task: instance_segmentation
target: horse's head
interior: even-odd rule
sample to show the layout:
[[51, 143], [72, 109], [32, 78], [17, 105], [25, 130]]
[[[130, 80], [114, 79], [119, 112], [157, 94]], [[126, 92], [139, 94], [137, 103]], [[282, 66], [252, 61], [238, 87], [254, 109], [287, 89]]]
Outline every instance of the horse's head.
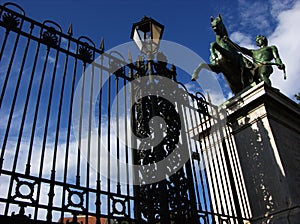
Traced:
[[223, 24], [221, 15], [219, 13], [218, 17], [214, 18], [213, 17], [209, 18], [211, 19], [211, 24], [213, 31], [214, 29], [215, 34], [222, 37], [227, 36], [228, 36], [228, 34], [224, 24]]

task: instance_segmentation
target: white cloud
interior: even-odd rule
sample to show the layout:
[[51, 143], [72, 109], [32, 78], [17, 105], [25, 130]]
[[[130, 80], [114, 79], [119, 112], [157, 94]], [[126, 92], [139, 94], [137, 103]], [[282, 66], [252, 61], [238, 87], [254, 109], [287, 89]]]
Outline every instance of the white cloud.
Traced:
[[235, 32], [234, 32], [230, 35], [230, 39], [234, 42], [239, 43], [239, 45], [244, 47], [247, 48], [254, 48], [253, 41], [250, 37], [238, 31], [237, 31]]
[[241, 20], [241, 26], [248, 29], [252, 29], [254, 28], [258, 30], [262, 30], [266, 31], [270, 30], [271, 26], [269, 16], [269, 6], [268, 2], [264, 1], [252, 1], [240, 0], [238, 1], [239, 5], [240, 14], [239, 16]]
[[191, 93], [195, 94], [197, 92], [203, 92], [201, 88], [197, 82], [187, 82], [189, 83], [185, 83], [184, 85], [188, 92]]
[[238, 5], [240, 21], [240, 25], [242, 29], [249, 33], [254, 30], [260, 32], [256, 34], [262, 34], [269, 35], [273, 32], [273, 28], [276, 24], [278, 19], [278, 15], [282, 12], [291, 9], [298, 0], [276, 0], [262, 1], [258, 0], [252, 1], [242, 0], [238, 0]]
[[294, 3], [298, 1], [292, 0], [270, 0], [271, 8], [271, 12], [270, 10], [271, 15], [275, 18], [279, 17], [278, 16], [282, 11], [290, 9], [294, 4]]
[[269, 39], [269, 43], [278, 47], [281, 58], [286, 67], [287, 76], [287, 80], [283, 80], [283, 72], [274, 67], [274, 74], [272, 74], [271, 78], [273, 86], [280, 89], [281, 92], [290, 97], [292, 97], [296, 93], [300, 91], [299, 77], [300, 71], [300, 41], [299, 43], [300, 30], [296, 28], [294, 24], [300, 20], [300, 2], [298, 1], [291, 9], [281, 12], [278, 16], [278, 25], [275, 30], [272, 34]]
[[[278, 47], [280, 56], [283, 62], [286, 66], [287, 80], [283, 80], [283, 71], [274, 66], [274, 71], [271, 76], [272, 86], [279, 89], [284, 94], [291, 98], [298, 92], [300, 92], [300, 87], [298, 77], [299, 72], [300, 74], [300, 42], [298, 41], [300, 34], [300, 30], [296, 28], [292, 25], [300, 19], [300, 1], [288, 0], [281, 1], [277, 0], [271, 0], [267, 2], [256, 1], [251, 3], [244, 0], [239, 0], [239, 4], [241, 13], [241, 28], [242, 32], [240, 31], [233, 32], [230, 36], [230, 38], [241, 46], [251, 49], [257, 49], [254, 38], [249, 35], [249, 29], [253, 32], [252, 27], [254, 27], [256, 34], [260, 34], [267, 35], [269, 41], [269, 45], [274, 45]], [[276, 23], [274, 29], [271, 29], [272, 21]], [[248, 26], [250, 28], [246, 31], [243, 29]], [[269, 9], [269, 11], [262, 12], [264, 11], [261, 9]]]

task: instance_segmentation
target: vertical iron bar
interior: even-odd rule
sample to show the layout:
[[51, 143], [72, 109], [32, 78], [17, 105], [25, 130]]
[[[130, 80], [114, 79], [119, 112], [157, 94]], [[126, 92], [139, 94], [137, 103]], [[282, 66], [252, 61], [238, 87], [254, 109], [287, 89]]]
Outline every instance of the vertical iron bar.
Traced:
[[[205, 189], [204, 191], [205, 187], [208, 193], [208, 200], [209, 206], [211, 210], [210, 212], [212, 215], [212, 223], [215, 223], [215, 219], [213, 213], [214, 213], [214, 209], [213, 209], [211, 196], [209, 186], [208, 175], [206, 171], [204, 171], [208, 168], [209, 170], [209, 163], [205, 161], [202, 145], [202, 141], [201, 143], [199, 138], [200, 149], [200, 153], [204, 168], [203, 171], [200, 171], [201, 183], [202, 185], [203, 183], [203, 177], [204, 175], [204, 180], [206, 184], [206, 186], [203, 185], [203, 196], [206, 204], [206, 198]], [[202, 114], [197, 116], [196, 111], [194, 112], [195, 116], [195, 119], [196, 123], [199, 123], [198, 128], [199, 131], [200, 129], [200, 125], [203, 130], [203, 123], [207, 122], [208, 121], [203, 118], [204, 115]], [[204, 144], [204, 148], [208, 149], [207, 148], [206, 141], [207, 140], [203, 139]], [[208, 210], [207, 205], [205, 206], [206, 210], [204, 211], [208, 212], [206, 214], [208, 214], [209, 211]], [[202, 172], [205, 172], [203, 175]], [[213, 190], [214, 192], [214, 187]], [[207, 218], [209, 219], [208, 216]], [[205, 139], [205, 136], [204, 137]]]
[[[21, 124], [20, 126], [20, 130], [17, 142], [17, 146], [16, 147], [18, 151], [19, 149], [23, 133], [25, 121], [27, 113], [28, 105], [31, 93], [34, 76], [37, 62], [38, 57], [39, 53], [40, 46], [40, 42], [39, 41], [36, 49], [35, 56], [33, 64], [32, 72], [31, 72], [29, 84], [24, 107]], [[30, 164], [27, 163], [26, 165], [26, 169], [25, 174], [28, 175], [29, 175]], [[33, 24], [31, 24], [31, 25], [33, 29]], [[30, 151], [29, 152], [30, 154]]]
[[[213, 172], [212, 174], [212, 169], [211, 165], [209, 161], [209, 155], [208, 148], [211, 147], [210, 137], [208, 134], [207, 139], [206, 141], [205, 138], [205, 134], [203, 138], [204, 147], [206, 151], [207, 164], [207, 168], [205, 165], [205, 169], [209, 168], [208, 169], [210, 176], [208, 177], [212, 178]], [[208, 123], [207, 125], [208, 120], [204, 118], [202, 120], [201, 115], [199, 115], [199, 116], [201, 127], [202, 130], [198, 129], [199, 131], [203, 131], [203, 128], [206, 132], [207, 131], [209, 130]], [[216, 222], [215, 221], [214, 209], [212, 203], [210, 203], [212, 218], [212, 223]], [[216, 193], [215, 184], [213, 180], [211, 182], [211, 186], [213, 193], [214, 197], [216, 197]], [[205, 175], [207, 183], [208, 187], [209, 185], [209, 184], [207, 172], [206, 171]], [[218, 203], [216, 203], [216, 209], [218, 212]], [[211, 197], [210, 198], [210, 202], [212, 202]], [[195, 105], [193, 106], [196, 108], [197, 108]], [[204, 157], [204, 152], [203, 154], [203, 159]], [[205, 158], [203, 161], [205, 162]], [[209, 147], [208, 145], [209, 142]], [[204, 116], [203, 114], [202, 116]], [[199, 140], [200, 142], [200, 139]]]
[[[139, 188], [137, 184], [137, 181], [139, 177], [138, 175], [138, 171], [134, 168], [132, 171], [133, 186], [134, 204], [134, 218], [139, 222], [141, 222], [141, 214], [138, 196], [139, 192]], [[129, 108], [130, 110], [130, 123], [131, 127], [130, 129], [132, 133], [136, 133], [137, 131], [136, 122], [136, 100], [135, 102], [136, 90], [133, 81], [131, 84], [130, 82], [130, 103], [131, 107]], [[131, 151], [132, 161], [133, 165], [134, 165], [138, 164], [137, 151], [137, 143], [134, 134], [131, 134]], [[134, 78], [133, 70], [132, 66], [129, 72], [130, 78]]]
[[[67, 74], [67, 70], [69, 58], [69, 54], [66, 54], [66, 58], [65, 59], [63, 72], [62, 83], [61, 87], [59, 103], [58, 110], [56, 128], [55, 135], [55, 139], [53, 157], [51, 174], [51, 178], [50, 187], [51, 191], [54, 191], [55, 179], [56, 166], [57, 154], [59, 137], [61, 121], [62, 107], [63, 100], [65, 92], [64, 93], [66, 80]], [[67, 43], [67, 47], [66, 49], [69, 53], [70, 47], [70, 39], [68, 37]], [[67, 154], [68, 152], [66, 150], [66, 157], [67, 159]], [[67, 165], [67, 160], [66, 163]]]
[[[9, 116], [7, 124], [3, 142], [2, 147], [2, 153], [5, 150], [9, 133], [12, 119], [13, 118], [13, 114], [15, 107], [17, 97], [19, 93], [19, 89], [23, 73], [24, 67], [27, 57], [30, 41], [30, 37], [32, 34], [33, 29], [33, 25], [31, 25], [30, 29], [29, 36], [27, 39], [27, 40], [23, 56], [22, 58], [23, 58], [19, 73], [14, 96], [12, 101], [12, 105], [10, 109]], [[15, 157], [13, 165], [12, 172], [14, 173], [16, 168], [18, 156], [19, 154], [19, 147], [17, 147], [16, 150]], [[1, 166], [0, 169], [1, 171]]]
[[233, 166], [234, 171], [233, 171], [238, 177], [237, 184], [238, 192], [242, 192], [240, 193], [243, 194], [243, 198], [241, 195], [242, 206], [242, 210], [245, 212], [245, 216], [246, 214], [248, 219], [250, 215], [249, 213], [249, 209], [247, 207], [247, 202], [245, 201], [247, 197], [244, 193], [246, 192], [243, 182], [243, 175], [239, 167], [239, 160], [236, 153], [232, 138], [232, 135], [229, 130], [228, 123], [227, 126], [225, 128], [226, 133], [228, 140], [229, 138], [228, 143], [229, 149], [232, 156]]
[[[39, 108], [41, 96], [42, 88], [44, 81], [47, 64], [48, 57], [49, 55], [50, 49], [51, 48], [47, 47], [46, 54], [44, 61], [43, 71], [42, 72], [40, 81], [39, 86], [37, 100], [35, 109], [34, 118], [31, 134], [29, 149], [29, 154], [28, 154], [26, 171], [27, 175], [30, 175], [31, 159], [32, 152], [33, 148], [33, 143], [35, 135], [34, 135], [36, 127], [38, 111], [39, 111]], [[34, 218], [36, 221], [37, 217], [37, 213], [38, 207], [36, 204]]]
[[[93, 99], [94, 81], [94, 71], [95, 67], [94, 66], [94, 61], [91, 66], [92, 66], [92, 75], [90, 83], [91, 83], [90, 89], [89, 110], [88, 132], [88, 137], [87, 162], [86, 167], [87, 165], [86, 189], [87, 189], [86, 196], [86, 209], [88, 213], [89, 211], [89, 196], [90, 172], [90, 159], [91, 143], [92, 125], [92, 121], [93, 103]], [[88, 223], [88, 215], [86, 215], [86, 223]]]
[[[188, 179], [192, 179], [196, 182], [194, 183], [191, 182], [190, 184], [193, 184], [190, 186], [193, 186], [193, 189], [190, 190], [192, 191], [196, 190], [196, 192], [198, 196], [198, 202], [200, 209], [200, 211], [202, 211], [202, 207], [200, 199], [199, 186], [196, 174], [196, 169], [193, 161], [192, 154], [193, 153], [192, 148], [191, 136], [190, 135], [189, 130], [187, 130], [188, 140], [187, 142], [189, 143], [190, 147], [189, 149], [188, 147], [190, 159], [189, 162], [191, 167], [193, 171], [192, 173], [190, 170], [190, 175], [188, 178]], [[194, 127], [193, 124], [193, 119], [190, 107], [189, 110], [189, 115], [191, 116], [188, 116], [185, 109], [183, 108], [180, 109], [183, 111], [185, 119], [190, 119], [192, 127]], [[196, 199], [194, 199], [194, 203], [196, 206]], [[195, 214], [197, 214], [197, 210], [196, 208]], [[198, 172], [201, 173], [201, 172], [202, 171]], [[202, 189], [204, 189], [203, 186]], [[196, 193], [194, 192], [193, 192], [194, 194]], [[195, 183], [195, 187], [194, 185]], [[186, 122], [185, 123], [186, 125]], [[205, 202], [206, 204], [206, 201]]]
[[[200, 161], [198, 161], [199, 170], [200, 180], [202, 191], [202, 196], [204, 201], [204, 205], [205, 211], [208, 211], [207, 204], [208, 203], [206, 199], [205, 190], [206, 187], [207, 189], [207, 186], [204, 186], [203, 179], [203, 170], [201, 170], [201, 166]], [[201, 159], [203, 160], [203, 154], [201, 146], [199, 151], [196, 141], [195, 144], [195, 149], [199, 156], [199, 160]], [[192, 112], [191, 114], [191, 118], [193, 117], [192, 114], [193, 114], [194, 116], [196, 124], [200, 124], [198, 125], [202, 124], [202, 121], [201, 121], [198, 123], [197, 120], [197, 114], [195, 110], [193, 110], [193, 113]], [[194, 119], [191, 119], [191, 124], [193, 128], [193, 135], [195, 136], [196, 133], [195, 132], [194, 127], [196, 127], [194, 121]], [[199, 196], [199, 200], [201, 204], [201, 197], [199, 192], [198, 191]], [[203, 166], [205, 169], [205, 161], [202, 161], [203, 162]], [[209, 183], [205, 179], [206, 185]], [[201, 205], [201, 211], [203, 211]], [[209, 198], [209, 203], [211, 203]], [[201, 144], [200, 142], [199, 144]]]
[[[129, 179], [129, 161], [128, 144], [128, 136], [127, 129], [128, 131], [127, 124], [128, 126], [127, 119], [127, 92], [126, 83], [126, 79], [123, 79], [124, 83], [123, 82], [124, 88], [124, 113], [125, 121], [124, 119], [125, 125], [125, 150], [126, 156], [125, 154], [126, 164], [126, 173], [127, 191], [127, 196], [130, 196]], [[131, 211], [130, 200], [128, 203], [128, 214], [131, 218]]]
[[[30, 78], [29, 85], [27, 93], [24, 107], [21, 124], [20, 126], [20, 130], [17, 142], [16, 150], [17, 149], [18, 151], [21, 143], [21, 141], [24, 128], [24, 126], [26, 115], [28, 113], [26, 113], [28, 106], [29, 100], [31, 93], [33, 80], [35, 72], [36, 65], [38, 57], [40, 45], [40, 43], [38, 43], [38, 44], [35, 55], [33, 67], [32, 72]], [[25, 174], [28, 175], [29, 175], [29, 172], [26, 171], [29, 170], [30, 163], [29, 165], [28, 163], [26, 169]], [[33, 25], [32, 26], [33, 28]]]
[[[32, 34], [33, 29], [33, 25], [31, 23], [30, 30], [29, 37], [28, 37], [23, 57], [23, 59], [18, 77], [17, 85], [16, 88], [13, 100], [11, 109], [9, 114], [9, 118], [6, 130], [5, 136], [3, 141], [1, 157], [0, 163], [0, 171], [2, 168], [2, 163], [7, 141], [11, 123], [12, 119], [17, 96], [19, 91], [19, 88], [26, 60], [30, 42], [30, 37]], [[8, 197], [6, 198], [10, 199], [14, 179], [13, 178], [16, 169], [17, 163], [20, 147], [20, 142], [18, 138], [18, 140], [13, 165], [11, 176], [8, 193]], [[22, 119], [22, 123], [20, 128], [19, 137], [20, 139], [21, 130], [22, 132], [23, 128], [24, 123]], [[5, 215], [7, 215], [9, 205], [9, 201], [6, 207]], [[25, 115], [25, 113], [23, 113], [23, 118]]]
[[98, 114], [98, 142], [97, 161], [97, 185], [96, 204], [96, 224], [101, 224], [101, 219], [100, 221], [101, 215], [101, 178], [100, 174], [101, 170], [101, 151], [102, 137], [101, 139], [102, 129], [101, 125], [102, 119], [102, 107], [101, 109], [102, 103], [102, 96], [103, 92], [102, 88], [103, 82], [103, 54], [101, 54], [100, 59], [100, 91], [99, 95]]
[[34, 135], [36, 127], [38, 111], [39, 111], [39, 108], [41, 96], [42, 88], [44, 81], [46, 68], [47, 66], [47, 62], [49, 54], [50, 48], [47, 48], [46, 53], [45, 59], [44, 60], [44, 64], [43, 68], [39, 85], [37, 100], [36, 105], [34, 112], [34, 117], [33, 124], [31, 132], [31, 136], [30, 140], [29, 151], [27, 160], [26, 173], [28, 175], [30, 175], [31, 159], [32, 152], [33, 148]]
[[225, 139], [222, 140], [222, 145], [224, 149], [224, 155], [228, 172], [230, 183], [232, 187], [232, 191], [235, 208], [237, 215], [237, 219], [238, 223], [243, 223], [242, 212], [241, 213], [241, 208], [239, 204], [238, 195], [235, 185], [234, 180], [234, 176], [230, 165], [230, 161], [225, 141]]
[[[63, 185], [62, 202], [63, 208], [61, 214], [61, 218], [63, 221], [64, 215], [64, 210], [66, 207], [65, 203], [67, 186], [67, 182], [68, 166], [69, 153], [70, 147], [71, 127], [72, 116], [73, 108], [73, 103], [75, 87], [77, 70], [77, 57], [74, 58], [75, 61], [74, 62], [73, 73], [71, 77], [72, 81], [71, 91], [70, 96], [69, 115], [68, 120], [67, 131], [66, 148], [65, 161], [64, 172]], [[78, 49], [76, 46], [76, 53]]]
[[[42, 145], [41, 161], [40, 163], [39, 178], [42, 179], [44, 160], [46, 148], [46, 144], [48, 132], [48, 128], [50, 116], [50, 112], [52, 104], [54, 86], [56, 75], [57, 64], [58, 64], [59, 51], [57, 49], [56, 54], [55, 61], [52, 75], [51, 79], [51, 83], [49, 97], [47, 104], [47, 111], [45, 124], [44, 129], [44, 133]], [[54, 194], [54, 185], [53, 188], [50, 188], [48, 204], [48, 208], [47, 221], [52, 221], [52, 210]], [[37, 192], [37, 202], [39, 201], [41, 188], [41, 183], [38, 183]], [[53, 178], [53, 182], [55, 178], [55, 173], [53, 170], [51, 173], [51, 181]], [[36, 207], [35, 218], [36, 220], [37, 218], [38, 209]], [[48, 48], [50, 48], [49, 45]]]
[[[18, 31], [17, 36], [14, 45], [12, 53], [7, 71], [4, 82], [2, 88], [0, 96], [0, 109], [2, 106], [2, 104], [4, 96], [8, 81], [9, 76], [15, 56], [16, 51], [20, 37], [20, 33]], [[3, 52], [4, 49], [1, 49], [0, 56], [0, 61], [1, 59]], [[7, 30], [7, 35], [5, 35], [5, 43], [7, 40], [7, 38], [9, 30]], [[20, 30], [22, 27], [23, 22], [22, 20]]]
[[[219, 138], [220, 138], [223, 150], [224, 157], [223, 161], [224, 159], [223, 166], [224, 164], [226, 171], [227, 169], [226, 180], [226, 184], [228, 189], [232, 189], [231, 192], [232, 192], [232, 196], [230, 196], [230, 194], [228, 194], [230, 205], [231, 208], [232, 206], [232, 210], [230, 214], [228, 210], [228, 215], [234, 216], [239, 213], [238, 212], [237, 209], [241, 210], [238, 198], [238, 195], [235, 196], [235, 192], [237, 192], [237, 190], [238, 186], [236, 185], [234, 181], [232, 183], [231, 176], [235, 179], [234, 174], [232, 171], [234, 167], [233, 166], [235, 165], [230, 163], [230, 156], [226, 143], [226, 139], [222, 130], [219, 135], [220, 135]], [[237, 224], [239, 223], [239, 220], [235, 220]], [[226, 129], [226, 125], [222, 128]], [[217, 118], [220, 120], [220, 117]], [[227, 157], [228, 159], [228, 160], [226, 159]], [[238, 204], [235, 203], [238, 202]], [[239, 206], [239, 208], [236, 207]], [[239, 216], [242, 217], [242, 216], [243, 215]], [[237, 217], [238, 219], [240, 218], [238, 217]]]
[[[214, 150], [215, 143], [213, 135], [212, 137], [210, 136], [215, 134], [213, 133], [209, 133], [211, 134], [207, 137], [209, 144], [210, 150], [209, 150], [210, 152], [207, 151], [207, 153], [209, 153], [212, 159], [216, 159], [214, 158], [213, 158], [214, 154], [213, 154], [212, 150]], [[217, 176], [215, 177], [216, 183], [214, 183], [213, 178], [211, 181], [212, 185], [216, 185], [217, 195], [215, 190], [213, 187], [214, 191], [214, 196], [215, 200], [221, 200], [221, 196], [220, 189], [218, 181]], [[217, 162], [218, 163], [215, 165], [215, 162], [211, 162], [211, 166], [213, 170], [213, 173], [211, 173], [211, 175], [214, 174], [215, 176], [217, 173], [217, 171], [216, 166], [217, 165], [217, 167], [221, 167], [219, 166], [219, 162], [220, 161], [216, 160]], [[209, 120], [205, 122], [205, 129], [208, 130], [212, 127], [211, 121], [209, 118]], [[216, 207], [217, 211], [217, 215], [220, 212], [218, 208], [218, 202], [215, 202]], [[222, 205], [220, 202], [220, 205], [221, 213], [224, 214], [224, 210]], [[207, 122], [209, 122], [209, 127], [207, 123]], [[212, 176], [210, 177], [212, 178]], [[218, 195], [218, 199], [217, 197]]]
[[84, 93], [85, 83], [86, 73], [85, 75], [86, 69], [86, 63], [83, 63], [82, 81], [82, 86], [80, 100], [80, 110], [79, 123], [78, 140], [77, 158], [77, 167], [76, 184], [78, 186], [80, 186], [80, 175], [81, 151], [81, 145], [82, 129], [82, 125], [83, 109]]
[[119, 131], [119, 98], [118, 94], [119, 86], [119, 77], [116, 75], [116, 109], [116, 129], [117, 127], [116, 133], [118, 134], [116, 134], [117, 158], [117, 194], [121, 194], [120, 177], [120, 152], [119, 135], [120, 134]]
[[[33, 80], [35, 72], [38, 56], [39, 54], [40, 44], [39, 41], [36, 49], [34, 61], [32, 70], [30, 78], [29, 85], [26, 97], [24, 109], [22, 117], [21, 125], [20, 126], [20, 130], [17, 142], [16, 149], [17, 150], [19, 150], [23, 133], [25, 120], [26, 116], [27, 113], [26, 113], [28, 106], [29, 98], [31, 93]], [[1, 165], [2, 168], [3, 157], [4, 155], [4, 150], [2, 150], [0, 159]], [[8, 214], [9, 204], [6, 204], [5, 211], [4, 215], [7, 216]], [[12, 189], [10, 186], [8, 194], [8, 198], [10, 197]], [[25, 171], [25, 174], [28, 175], [30, 174]], [[27, 169], [28, 168], [26, 166], [26, 171]], [[28, 163], [27, 165], [28, 167], [28, 165], [30, 166]]]
[[[63, 73], [61, 89], [59, 96], [60, 96], [59, 101], [59, 102], [56, 127], [55, 136], [54, 148], [52, 166], [52, 170], [55, 171], [56, 169], [56, 165], [57, 155], [58, 145], [61, 120], [62, 106], [62, 102], [63, 102], [66, 79], [67, 70], [69, 58], [69, 54], [66, 54], [66, 58], [65, 59]], [[67, 46], [66, 50], [69, 52], [70, 46], [70, 39], [68, 39]]]
[[[191, 208], [191, 215], [190, 213], [189, 217], [191, 220], [191, 222], [196, 224], [200, 222], [196, 220], [198, 220], [197, 209], [197, 205], [196, 201], [195, 188], [193, 180], [195, 180], [196, 184], [196, 190], [199, 196], [198, 190], [198, 186], [197, 177], [196, 179], [195, 175], [193, 179], [193, 174], [192, 169], [194, 170], [194, 174], [195, 174], [195, 169], [194, 164], [192, 160], [192, 151], [191, 146], [190, 135], [188, 131], [187, 134], [181, 133], [182, 137], [182, 141], [183, 145], [188, 145], [188, 141], [191, 148], [187, 148], [189, 155], [189, 160], [186, 162], [185, 167], [187, 178], [188, 183], [189, 201]], [[183, 115], [182, 118], [185, 117], [187, 118], [187, 114], [185, 109], [181, 106], [177, 107], [182, 111], [178, 112]], [[185, 139], [188, 137], [189, 140]], [[199, 205], [201, 206], [200, 202]]]
[[6, 31], [3, 42], [1, 47], [0, 54], [0, 62], [2, 59], [3, 54], [6, 44], [9, 33], [9, 31], [7, 28]]
[[[110, 134], [111, 128], [110, 130], [111, 120], [111, 76], [112, 78], [111, 73], [109, 73], [108, 82], [108, 88], [107, 92], [108, 96], [107, 109], [108, 122], [107, 129], [107, 154], [108, 152], [107, 159], [107, 170], [108, 174], [107, 183], [107, 191], [108, 193], [111, 192], [110, 179], [110, 149], [111, 151], [110, 144]], [[108, 196], [107, 203], [107, 211], [109, 216], [109, 220], [110, 222], [111, 212], [110, 203], [110, 199]]]
[[[228, 173], [229, 171], [225, 160], [221, 158], [221, 166], [219, 163], [219, 158], [217, 158], [218, 167], [223, 169], [223, 178], [221, 175], [221, 177], [223, 180], [223, 182], [225, 178], [225, 186], [227, 186], [227, 189], [230, 189], [230, 182], [228, 183], [228, 179], [230, 174]], [[223, 148], [223, 136], [220, 136], [223, 130], [222, 129], [223, 128], [222, 126], [220, 131], [221, 132], [217, 132], [216, 136], [216, 140], [218, 143], [220, 149], [224, 149], [223, 150], [223, 154], [227, 153], [225, 152], [226, 148]], [[233, 214], [231, 215], [234, 215], [234, 206], [235, 208], [234, 202], [232, 198], [229, 193], [228, 198], [229, 196], [228, 200], [225, 199], [226, 202], [229, 201], [229, 203], [225, 203], [226, 208], [229, 216], [230, 214], [231, 216], [230, 211], [228, 206], [233, 207]], [[223, 183], [221, 186], [222, 187], [224, 198], [227, 195], [224, 188], [224, 187]], [[217, 114], [217, 121], [220, 121], [220, 118]], [[221, 156], [222, 151], [220, 150], [220, 158]], [[219, 139], [222, 142], [220, 143], [219, 144]], [[233, 185], [231, 187], [232, 188], [235, 186]], [[215, 124], [215, 122], [212, 123]], [[234, 198], [234, 195], [233, 196]], [[223, 202], [222, 203], [223, 205]]]
[[[219, 147], [219, 152], [216, 152], [216, 156], [217, 166], [221, 172], [220, 171], [220, 176], [223, 181], [221, 183], [218, 188], [222, 188], [219, 190], [223, 192], [222, 193], [223, 197], [221, 197], [221, 193], [219, 196], [221, 204], [222, 212], [224, 214], [226, 214], [223, 209], [224, 209], [224, 206], [223, 206], [225, 203], [225, 207], [228, 214], [229, 216], [230, 209], [229, 211], [229, 206], [227, 200], [227, 196], [228, 198], [229, 203], [231, 203], [231, 199], [230, 195], [227, 195], [225, 188], [230, 189], [230, 187], [228, 183], [226, 168], [222, 159], [222, 143], [220, 144], [218, 136], [220, 136], [220, 134], [219, 133], [223, 131], [222, 128], [224, 127], [220, 127], [220, 130], [216, 130], [216, 134], [214, 135], [213, 133], [214, 145]], [[219, 116], [216, 122], [212, 119], [210, 119], [210, 125], [211, 127], [216, 126], [217, 122], [220, 121]], [[223, 174], [224, 180], [222, 177], [222, 172]], [[224, 199], [222, 203], [222, 198]], [[225, 184], [224, 182], [225, 179]]]

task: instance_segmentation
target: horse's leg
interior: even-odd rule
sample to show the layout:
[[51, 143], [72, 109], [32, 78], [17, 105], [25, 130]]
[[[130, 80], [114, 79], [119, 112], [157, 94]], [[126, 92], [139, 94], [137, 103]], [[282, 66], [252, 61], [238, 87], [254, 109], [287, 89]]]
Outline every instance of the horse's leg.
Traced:
[[215, 42], [211, 42], [213, 43], [210, 43], [210, 62], [213, 63], [215, 62], [216, 59], [217, 61], [218, 55], [216, 51], [216, 46], [220, 46]]
[[198, 78], [199, 72], [203, 69], [210, 70], [216, 72], [213, 65], [204, 63], [201, 62], [198, 66], [194, 71], [192, 77], [192, 81], [194, 81]]

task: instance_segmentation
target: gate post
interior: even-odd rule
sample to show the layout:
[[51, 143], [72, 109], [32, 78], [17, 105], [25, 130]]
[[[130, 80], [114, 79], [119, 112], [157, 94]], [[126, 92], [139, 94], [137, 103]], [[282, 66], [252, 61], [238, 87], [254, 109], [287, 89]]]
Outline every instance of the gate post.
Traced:
[[300, 139], [300, 110], [298, 105], [277, 90], [268, 86], [263, 83], [261, 83], [231, 99], [227, 105], [228, 120], [231, 124], [232, 130], [236, 145], [236, 149], [238, 153], [248, 195], [250, 208], [252, 215], [251, 224], [266, 223], [274, 223], [278, 224], [289, 223], [299, 223], [300, 217], [300, 181], [298, 177], [300, 172], [300, 155], [299, 151]]
[[[180, 109], [176, 108], [175, 104], [175, 97], [170, 93], [162, 91], [165, 94], [170, 94], [174, 99], [173, 103], [159, 96], [160, 92], [154, 95], [150, 90], [152, 85], [156, 85], [161, 82], [159, 77], [163, 76], [175, 79], [176, 75], [174, 71], [166, 68], [167, 63], [162, 66], [151, 60], [149, 60], [144, 64], [143, 60], [138, 60], [137, 64], [138, 72], [134, 77], [138, 78], [145, 75], [149, 80], [148, 86], [135, 86], [135, 92], [131, 93], [136, 96], [132, 117], [134, 130], [136, 135], [141, 138], [141, 142], [138, 147], [138, 151], [133, 155], [134, 163], [141, 167], [139, 171], [134, 174], [139, 180], [140, 185], [135, 188], [135, 196], [138, 203], [135, 203], [135, 213], [141, 223], [153, 223], [176, 224], [178, 223], [197, 224], [197, 213], [191, 167], [189, 162], [185, 164], [185, 169], [181, 168], [177, 172], [163, 174], [165, 177], [161, 180], [151, 183], [143, 183], [148, 178], [156, 178], [155, 173], [160, 172], [164, 173], [168, 168], [164, 166], [164, 170], [157, 170], [157, 168], [149, 168], [150, 166], [163, 160], [175, 150], [179, 143], [179, 138], [184, 138], [184, 133], [180, 133], [181, 125]], [[167, 125], [165, 133], [161, 130], [160, 123], [152, 122], [153, 127], [149, 127], [152, 118], [157, 116], [162, 117]], [[163, 140], [155, 146], [151, 146], [147, 141], [143, 142], [143, 139], [149, 137]], [[167, 73], [161, 73], [153, 69], [159, 67]], [[176, 163], [175, 158], [172, 162]]]

